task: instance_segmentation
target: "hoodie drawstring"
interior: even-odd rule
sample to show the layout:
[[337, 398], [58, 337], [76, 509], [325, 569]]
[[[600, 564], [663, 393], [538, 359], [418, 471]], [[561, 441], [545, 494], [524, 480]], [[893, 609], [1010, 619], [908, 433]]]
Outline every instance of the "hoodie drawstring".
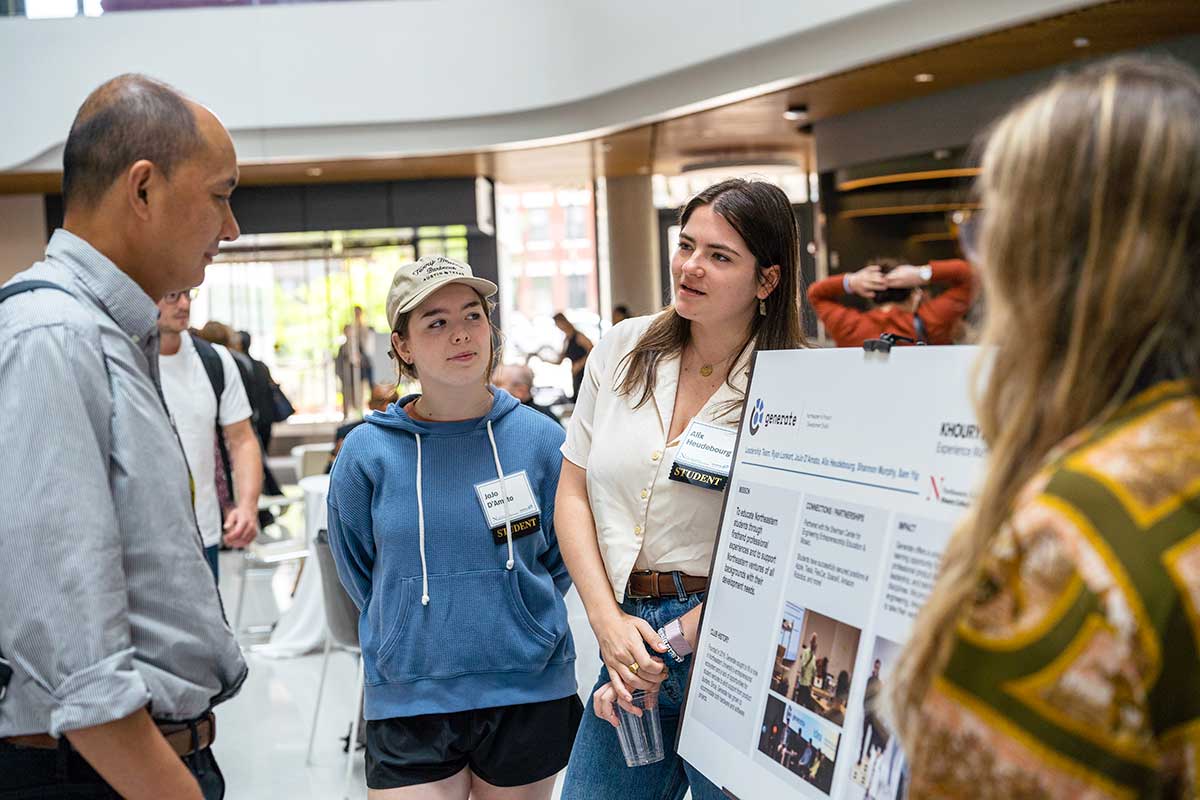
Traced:
[[492, 423], [490, 418], [487, 422], [487, 431], [492, 450], [501, 491], [508, 549], [508, 560], [505, 568], [511, 571], [514, 567], [515, 561], [510, 516], [509, 516], [506, 484], [492, 428]]
[[[416, 486], [418, 513], [419, 541], [423, 584], [421, 601], [426, 607], [430, 602], [425, 540], [425, 520], [423, 506], [422, 475], [422, 447], [420, 434], [414, 434], [416, 441], [417, 466], [416, 475]], [[511, 524], [508, 510], [507, 489], [490, 419], [487, 423], [487, 430], [501, 490], [508, 552], [508, 558], [505, 569], [513, 570], [515, 563]]]
[[421, 602], [426, 607], [429, 603], [429, 594], [428, 575], [425, 546], [425, 521], [423, 509], [422, 474], [421, 439], [420, 434], [414, 434], [416, 439], [417, 462], [416, 479], [416, 487], [418, 511], [419, 539], [423, 586]]

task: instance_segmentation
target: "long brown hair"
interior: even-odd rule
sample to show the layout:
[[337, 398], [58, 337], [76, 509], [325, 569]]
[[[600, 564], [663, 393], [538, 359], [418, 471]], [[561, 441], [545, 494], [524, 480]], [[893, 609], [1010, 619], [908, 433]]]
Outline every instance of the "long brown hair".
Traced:
[[976, 409], [990, 452], [981, 494], [950, 540], [935, 587], [913, 626], [913, 636], [898, 662], [888, 704], [901, 739], [911, 748], [921, 737], [920, 709], [934, 677], [945, 665], [959, 617], [979, 586], [981, 562], [1007, 521], [1019, 491], [1042, 469], [1055, 446], [1072, 434], [1105, 419], [1140, 388], [1171, 378], [1200, 379], [1200, 98], [1200, 77], [1171, 60], [1122, 58], [1104, 62], [1059, 80], [1019, 105], [998, 123], [984, 151], [979, 189], [985, 213], [978, 249], [989, 303], [982, 338], [989, 357], [976, 371]]
[[[755, 260], [760, 279], [768, 266], [779, 265], [778, 284], [765, 301], [766, 315], [754, 315], [749, 333], [738, 352], [752, 346], [755, 351], [802, 348], [808, 346], [801, 324], [800, 310], [804, 295], [799, 267], [799, 229], [788, 198], [780, 188], [768, 182], [729, 178], [697, 194], [680, 210], [679, 225], [684, 226], [699, 207], [711, 206], [744, 240]], [[645, 404], [653, 395], [660, 360], [681, 354], [690, 337], [690, 321], [680, 316], [673, 305], [658, 315], [620, 364], [618, 394], [639, 396], [635, 408]], [[740, 393], [734, 384], [732, 370], [725, 383]]]

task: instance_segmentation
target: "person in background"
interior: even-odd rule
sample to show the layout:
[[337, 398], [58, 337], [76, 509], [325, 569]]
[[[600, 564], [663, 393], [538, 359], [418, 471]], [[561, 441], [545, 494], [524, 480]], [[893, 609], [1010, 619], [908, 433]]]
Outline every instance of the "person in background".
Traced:
[[[832, 276], [811, 285], [808, 292], [809, 300], [828, 333], [838, 347], [856, 347], [885, 333], [897, 334], [916, 342], [934, 345], [952, 344], [974, 299], [976, 282], [970, 265], [964, 260], [933, 261], [923, 266], [904, 265], [894, 260], [882, 259], [856, 272]], [[870, 303], [870, 310], [863, 311], [844, 304], [841, 299], [852, 294], [864, 298]], [[948, 288], [935, 297], [926, 297], [925, 288], [932, 283], [942, 284]]]
[[231, 346], [232, 329], [223, 323], [213, 320], [209, 320], [198, 330], [194, 331], [194, 335], [197, 335], [212, 344], [227, 348]]
[[361, 408], [361, 395], [359, 394], [361, 385], [361, 354], [356, 345], [354, 327], [348, 324], [343, 327], [343, 341], [336, 353], [334, 362], [335, 372], [342, 392], [344, 418], [349, 419], [356, 416]]
[[845, 669], [838, 673], [831, 702], [822, 714], [825, 718], [840, 726], [844, 724], [846, 707], [850, 688], [850, 675]]
[[389, 405], [399, 400], [398, 386], [393, 384], [376, 384], [372, 386], [370, 397], [368, 401], [368, 411], [372, 413], [382, 413], [386, 412]]
[[548, 416], [560, 424], [561, 422], [548, 407], [537, 404], [533, 398], [534, 373], [532, 369], [526, 365], [516, 364], [506, 364], [498, 367], [493, 376], [493, 385], [506, 390], [522, 403]]
[[589, 338], [577, 330], [563, 313], [559, 312], [554, 315], [553, 319], [556, 326], [565, 336], [563, 348], [557, 358], [548, 359], [547, 363], [559, 364], [566, 360], [570, 361], [572, 376], [572, 400], [577, 399], [588, 355], [593, 350], [593, 344]]
[[864, 696], [864, 711], [862, 733], [859, 750], [858, 763], [867, 763], [875, 750], [881, 750], [886, 746], [889, 734], [881, 722], [880, 694], [883, 684], [880, 674], [881, 661], [875, 658], [871, 675], [868, 679]]
[[811, 636], [809, 644], [802, 648], [798, 658], [797, 677], [792, 699], [804, 707], [815, 711], [815, 703], [812, 696], [812, 689], [817, 677], [817, 648], [818, 638], [815, 632]]
[[617, 324], [632, 317], [628, 306], [623, 304], [618, 304], [613, 307], [611, 315], [611, 324], [615, 326]]
[[[372, 389], [368, 405], [367, 415], [386, 412], [389, 405], [397, 401], [399, 397], [396, 386], [387, 384], [376, 384]], [[325, 472], [330, 473], [337, 456], [340, 452], [346, 438], [352, 430], [364, 423], [365, 419], [353, 420], [336, 428], [333, 446]]]
[[[261, 448], [251, 424], [252, 411], [235, 361], [228, 349], [189, 332], [191, 291], [168, 292], [158, 303], [159, 363], [163, 396], [184, 449], [194, 485], [196, 516], [213, 576], [218, 577], [219, 549], [222, 542], [230, 547], [245, 547], [256, 537], [258, 528], [258, 499], [261, 492], [263, 473]], [[213, 333], [227, 330], [224, 325], [210, 322], [203, 327]]]
[[[274, 496], [281, 495], [282, 491], [267, 464], [267, 459], [274, 423], [281, 420], [276, 419], [276, 410], [273, 391], [274, 381], [269, 368], [266, 364], [250, 355], [251, 335], [248, 331], [235, 331], [231, 339], [231, 354], [241, 363], [239, 356], [243, 356], [249, 365], [249, 373], [242, 373], [252, 411], [253, 426], [261, 447], [264, 467], [263, 494]], [[260, 525], [263, 515], [269, 512], [263, 511], [260, 515]]]
[[[680, 798], [690, 789], [695, 800], [722, 798], [723, 793], [674, 751], [683, 691], [697, 638], [698, 619], [724, 494], [668, 479], [683, 433], [694, 419], [731, 429], [738, 424], [754, 351], [805, 347], [800, 319], [799, 233], [789, 200], [779, 187], [763, 182], [728, 180], [702, 191], [682, 209], [678, 248], [671, 263], [675, 303], [660, 314], [632, 319], [612, 329], [592, 352], [564, 446], [555, 518], [564, 555], [598, 641], [604, 663], [575, 745], [562, 790], [562, 800]], [[652, 765], [627, 770], [615, 732], [615, 699], [629, 702], [632, 689], [660, 690], [659, 705], [667, 758]]]
[[[123, 797], [132, 800], [219, 800], [225, 783], [211, 750], [215, 729], [211, 708], [237, 694], [248, 673], [238, 643], [226, 623], [193, 512], [188, 466], [160, 394], [156, 300], [199, 284], [221, 241], [235, 240], [240, 232], [228, 201], [239, 177], [233, 142], [215, 115], [165, 84], [140, 75], [122, 75], [90, 93], [72, 123], [63, 154], [64, 227], [53, 232], [44, 260], [12, 278], [0, 307], [0, 403], [5, 421], [5, 456], [0, 458], [1, 654], [11, 669], [0, 711], [0, 797]], [[33, 280], [50, 284], [31, 291]]]
[[351, 332], [355, 340], [359, 354], [361, 377], [365, 385], [370, 388], [375, 387], [374, 376], [374, 331], [366, 321], [364, 309], [359, 305], [355, 305], [353, 309], [354, 321]]
[[1200, 536], [1200, 189], [1200, 75], [1168, 58], [1126, 58], [1102, 61], [1060, 78], [1018, 105], [994, 126], [984, 151], [977, 189], [985, 214], [976, 240], [967, 236], [963, 248], [981, 268], [988, 298], [976, 414], [989, 450], [978, 493], [945, 548], [938, 577], [884, 693], [909, 765], [909, 797], [990, 797], [1105, 798], [1195, 798], [1200, 784]]
[[557, 773], [565, 765], [582, 712], [575, 681], [575, 654], [563, 596], [571, 584], [555, 536], [553, 509], [563, 429], [487, 383], [497, 358], [489, 298], [498, 290], [492, 282], [474, 277], [468, 265], [443, 257], [427, 257], [397, 269], [386, 302], [393, 354], [403, 375], [421, 381], [422, 394], [405, 396], [352, 431], [334, 465], [329, 486], [329, 541], [341, 580], [358, 607], [365, 670], [366, 774], [371, 799], [412, 798], [549, 800]]
[[[283, 493], [267, 464], [267, 456], [272, 424], [275, 420], [275, 409], [270, 373], [266, 365], [251, 358], [247, 353], [249, 334], [245, 333], [246, 345], [242, 343], [242, 333], [225, 324], [211, 319], [198, 330], [189, 328], [190, 333], [216, 346], [224, 347], [235, 363], [251, 409], [251, 426], [260, 442], [260, 459], [263, 464], [262, 494], [276, 496]], [[230, 465], [227, 452], [218, 446], [219, 453], [217, 486], [223, 517], [234, 507], [229, 476]], [[265, 527], [275, 521], [273, 516], [266, 508], [258, 511], [260, 527]]]

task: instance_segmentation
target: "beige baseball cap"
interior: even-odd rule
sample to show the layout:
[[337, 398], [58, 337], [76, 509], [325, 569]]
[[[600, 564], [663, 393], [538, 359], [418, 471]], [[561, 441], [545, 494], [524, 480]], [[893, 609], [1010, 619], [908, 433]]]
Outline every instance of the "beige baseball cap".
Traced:
[[435, 291], [450, 283], [462, 283], [478, 291], [487, 298], [497, 294], [498, 287], [489, 280], [475, 277], [468, 264], [443, 256], [428, 256], [397, 268], [393, 277], [386, 303], [386, 312], [389, 325], [395, 329], [398, 316], [414, 309]]

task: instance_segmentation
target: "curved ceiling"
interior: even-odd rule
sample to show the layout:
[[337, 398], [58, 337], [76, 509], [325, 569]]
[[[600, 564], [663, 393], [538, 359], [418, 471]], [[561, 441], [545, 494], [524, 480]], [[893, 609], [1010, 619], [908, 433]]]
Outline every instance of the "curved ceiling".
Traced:
[[621, 0], [599, 3], [546, 3], [541, 0], [376, 0], [361, 2], [136, 12], [63, 20], [0, 19], [0, 88], [5, 118], [22, 120], [0, 139], [0, 169], [27, 171], [56, 170], [61, 142], [79, 102], [103, 77], [138, 70], [163, 78], [214, 108], [234, 133], [240, 156], [247, 164], [321, 159], [428, 156], [452, 152], [490, 151], [576, 141], [709, 108], [883, 59], [1085, 5], [1088, 0], [997, 0], [993, 2], [946, 3], [941, 0], [843, 0], [827, 2], [697, 0], [684, 6]]
[[[675, 174], [699, 163], [790, 160], [811, 170], [811, 137], [781, 115], [790, 106], [807, 105], [809, 121], [850, 121], [864, 109], [920, 98], [1077, 59], [1133, 48], [1200, 31], [1200, 4], [1190, 0], [1111, 0], [1068, 8], [1050, 16], [1042, 15], [922, 47], [829, 74], [812, 73], [789, 79], [760, 80], [799, 68], [798, 58], [836, 64], [836, 49], [855, 37], [856, 26], [892, 31], [900, 41], [930, 36], [920, 2], [894, 5], [808, 33], [785, 37], [752, 49], [583, 100], [524, 113], [402, 124], [234, 131], [246, 185], [340, 182], [485, 175], [504, 181], [576, 180], [597, 175]], [[61, 148], [56, 146], [21, 169], [0, 174], [0, 193], [57, 192]], [[955, 4], [959, 6], [1001, 5], [1011, 15], [1021, 3]], [[913, 79], [920, 72], [935, 76], [933, 81], [921, 84]], [[962, 19], [955, 19], [957, 27], [971, 27]]]

